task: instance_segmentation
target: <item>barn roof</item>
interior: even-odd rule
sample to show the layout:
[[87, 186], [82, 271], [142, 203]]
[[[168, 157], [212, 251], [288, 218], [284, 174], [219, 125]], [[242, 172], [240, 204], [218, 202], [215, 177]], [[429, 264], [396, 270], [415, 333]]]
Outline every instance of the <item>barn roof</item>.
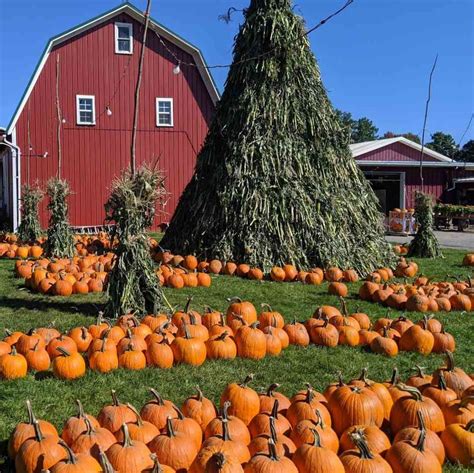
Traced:
[[[131, 4], [126, 2], [104, 13], [51, 38], [47, 44], [32, 75], [24, 93], [7, 128], [7, 134], [11, 134], [24, 107], [46, 62], [52, 48], [110, 19], [119, 14], [124, 13], [138, 21], [144, 23], [145, 19], [144, 13]], [[165, 27], [160, 23], [152, 18], [150, 18], [149, 28], [155, 31], [162, 37], [192, 55], [198, 70], [214, 103], [218, 101], [220, 97], [217, 87], [204, 59], [202, 52], [198, 47], [190, 43], [174, 32]]]
[[[354, 157], [356, 158], [367, 153], [387, 146], [398, 142], [410, 147], [421, 152], [422, 146], [419, 144], [404, 137], [401, 136], [397, 137], [351, 144], [350, 148]], [[424, 155], [429, 156], [440, 162], [450, 163], [454, 162], [454, 160], [435, 151], [424, 146]], [[396, 163], [399, 165], [402, 163], [398, 162]], [[371, 161], [367, 161], [368, 164]]]

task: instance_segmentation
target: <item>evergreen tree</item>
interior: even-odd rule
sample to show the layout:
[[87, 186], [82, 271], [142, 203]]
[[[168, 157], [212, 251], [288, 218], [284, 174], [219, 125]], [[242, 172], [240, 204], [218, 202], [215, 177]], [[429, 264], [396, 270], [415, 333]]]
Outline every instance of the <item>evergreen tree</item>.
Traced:
[[474, 140], [470, 140], [464, 144], [461, 150], [456, 154], [455, 158], [457, 161], [468, 162], [474, 162]]
[[441, 132], [436, 132], [431, 135], [431, 142], [427, 143], [427, 147], [444, 155], [453, 159], [454, 159], [458, 151], [458, 148], [454, 139], [452, 135]]
[[200, 257], [246, 262], [266, 269], [275, 264], [292, 263], [300, 267], [336, 265], [345, 268], [351, 267], [364, 274], [392, 261], [392, 251], [385, 241], [381, 215], [377, 209], [377, 200], [368, 182], [350, 154], [347, 130], [343, 130], [321, 81], [320, 72], [311, 50], [302, 19], [293, 13], [290, 0], [251, 0], [235, 43], [233, 64], [229, 72], [224, 92], [204, 145], [198, 157], [195, 172], [183, 194], [161, 245], [175, 252], [195, 254]]
[[33, 187], [25, 184], [22, 189], [21, 207], [22, 215], [21, 222], [18, 229], [18, 236], [21, 241], [26, 242], [34, 242], [41, 236], [41, 228], [39, 219], [38, 208], [40, 202], [44, 195], [43, 191], [37, 187]]
[[359, 143], [369, 141], [373, 141], [377, 139], [378, 128], [374, 124], [370, 119], [364, 117], [355, 121], [354, 129], [352, 135], [352, 143]]

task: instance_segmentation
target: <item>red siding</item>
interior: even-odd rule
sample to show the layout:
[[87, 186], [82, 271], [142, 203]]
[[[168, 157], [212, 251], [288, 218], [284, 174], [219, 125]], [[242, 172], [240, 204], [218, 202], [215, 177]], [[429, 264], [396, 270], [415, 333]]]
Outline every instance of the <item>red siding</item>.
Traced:
[[[57, 53], [60, 58], [60, 80], [59, 85], [62, 114], [66, 121], [62, 127], [62, 147], [63, 177], [69, 181], [73, 194], [70, 199], [70, 221], [73, 226], [101, 225], [104, 219], [104, 204], [108, 197], [111, 183], [129, 163], [134, 93], [140, 46], [138, 40], [142, 33], [142, 24], [122, 13], [111, 20], [60, 45], [52, 51], [16, 125], [17, 141], [22, 151], [22, 183], [38, 181], [43, 187], [50, 177], [56, 174], [58, 159], [56, 135], [55, 80]], [[157, 222], [170, 220], [180, 195], [192, 175], [196, 157], [206, 135], [214, 109], [214, 105], [197, 68], [183, 66], [181, 75], [173, 75], [174, 60], [160, 43], [155, 33], [149, 31], [140, 99], [140, 109], [137, 138], [137, 163], [154, 163], [159, 157], [159, 167], [167, 174], [166, 186], [170, 195], [165, 215], [158, 218]], [[133, 23], [134, 55], [115, 54], [114, 37], [114, 25], [116, 21]], [[96, 126], [76, 126], [76, 94], [95, 95]], [[169, 97], [174, 99], [174, 128], [156, 128], [155, 97]], [[167, 46], [184, 62], [193, 63], [192, 56], [168, 42]], [[28, 141], [27, 137], [28, 111], [30, 115], [31, 155], [49, 154], [46, 158], [28, 157]], [[40, 209], [42, 225], [47, 223], [46, 202], [45, 198]], [[106, 105], [110, 107], [113, 114], [109, 117], [105, 112]]]
[[[417, 150], [400, 142], [396, 142], [381, 148], [357, 157], [357, 160], [368, 161], [420, 161], [420, 151]], [[436, 161], [438, 160], [424, 154], [424, 161]]]

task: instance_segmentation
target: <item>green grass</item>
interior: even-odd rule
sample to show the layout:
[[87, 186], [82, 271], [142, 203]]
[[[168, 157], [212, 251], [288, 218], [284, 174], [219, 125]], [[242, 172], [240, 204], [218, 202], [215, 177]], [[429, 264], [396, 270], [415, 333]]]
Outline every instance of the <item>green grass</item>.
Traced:
[[[412, 353], [401, 353], [396, 359], [388, 359], [368, 352], [361, 348], [338, 347], [332, 350], [311, 346], [306, 349], [290, 347], [279, 357], [256, 362], [239, 359], [228, 362], [207, 362], [201, 367], [178, 366], [166, 371], [150, 368], [137, 372], [121, 370], [105, 375], [88, 371], [85, 377], [73, 382], [61, 381], [49, 376], [42, 376], [38, 379], [32, 374], [21, 380], [0, 383], [0, 456], [5, 450], [5, 442], [14, 426], [25, 418], [24, 400], [30, 399], [38, 417], [51, 421], [59, 428], [67, 417], [75, 412], [74, 399], [81, 399], [87, 412], [94, 414], [110, 399], [110, 389], [116, 389], [121, 400], [140, 406], [148, 399], [147, 387], [154, 387], [167, 398], [179, 403], [192, 393], [194, 386], [198, 384], [207, 396], [218, 402], [220, 394], [227, 383], [241, 379], [251, 372], [256, 374], [253, 388], [265, 387], [272, 382], [280, 382], [284, 393], [290, 395], [300, 389], [304, 382], [310, 382], [321, 391], [333, 379], [336, 372], [341, 369], [347, 379], [358, 374], [362, 367], [368, 366], [370, 378], [378, 380], [389, 379], [393, 366], [397, 365], [405, 378], [415, 363], [421, 364], [431, 371], [443, 363], [443, 357], [436, 355], [425, 357]], [[211, 289], [200, 288], [177, 290], [164, 289], [172, 305], [183, 306], [189, 294], [194, 296], [193, 306], [198, 310], [207, 305], [220, 310], [226, 310], [228, 297], [237, 296], [250, 300], [257, 306], [265, 301], [285, 316], [286, 320], [298, 319], [303, 320], [311, 316], [317, 306], [324, 304], [338, 305], [337, 299], [326, 294], [327, 284], [316, 287], [293, 283], [257, 282], [222, 276], [214, 277]], [[22, 281], [13, 277], [13, 261], [0, 260], [0, 333], [6, 328], [23, 331], [53, 323], [60, 330], [66, 331], [76, 325], [90, 325], [105, 299], [104, 295], [76, 296], [70, 298], [48, 297], [33, 294], [22, 287]], [[453, 313], [436, 315], [455, 337], [457, 344], [455, 358], [458, 364], [468, 372], [474, 371], [474, 353], [472, 346], [474, 327], [474, 314]], [[466, 276], [472, 273], [460, 265], [464, 252], [455, 250], [444, 250], [445, 259], [418, 261], [421, 273], [441, 279], [448, 274]], [[386, 309], [377, 305], [359, 301], [354, 297], [360, 284], [351, 284], [348, 304], [350, 311], [358, 306], [374, 319], [386, 314]], [[446, 466], [445, 471], [454, 472], [462, 470], [454, 466]], [[415, 321], [421, 317], [417, 314], [410, 314]]]

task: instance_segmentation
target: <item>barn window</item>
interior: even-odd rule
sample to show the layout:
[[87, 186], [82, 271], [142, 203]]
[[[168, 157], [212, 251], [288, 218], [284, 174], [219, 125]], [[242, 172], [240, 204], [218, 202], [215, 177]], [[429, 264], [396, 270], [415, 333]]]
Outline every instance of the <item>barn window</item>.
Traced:
[[95, 125], [95, 96], [83, 95], [76, 95], [76, 101], [77, 123], [79, 125]]
[[157, 98], [156, 101], [157, 127], [173, 127], [174, 122], [173, 117], [173, 98]]
[[120, 23], [116, 22], [115, 25], [115, 52], [119, 54], [133, 54], [133, 25], [129, 23]]

